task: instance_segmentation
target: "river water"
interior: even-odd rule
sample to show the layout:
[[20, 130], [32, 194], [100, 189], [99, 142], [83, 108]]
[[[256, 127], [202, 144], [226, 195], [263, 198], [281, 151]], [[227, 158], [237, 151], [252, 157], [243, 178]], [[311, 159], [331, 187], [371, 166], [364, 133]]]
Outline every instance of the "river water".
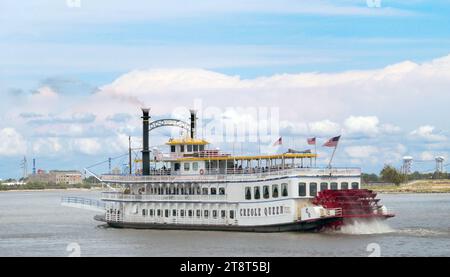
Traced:
[[193, 231], [141, 230], [109, 228], [92, 219], [96, 212], [60, 206], [61, 196], [80, 196], [90, 198], [99, 198], [99, 192], [79, 191], [38, 191], [34, 192], [0, 192], [0, 256], [67, 256], [71, 255], [92, 256], [370, 256], [450, 256], [450, 194], [380, 194], [379, 197], [388, 208], [396, 212], [396, 217], [384, 222], [362, 223], [347, 227], [339, 232], [311, 233], [248, 233]]

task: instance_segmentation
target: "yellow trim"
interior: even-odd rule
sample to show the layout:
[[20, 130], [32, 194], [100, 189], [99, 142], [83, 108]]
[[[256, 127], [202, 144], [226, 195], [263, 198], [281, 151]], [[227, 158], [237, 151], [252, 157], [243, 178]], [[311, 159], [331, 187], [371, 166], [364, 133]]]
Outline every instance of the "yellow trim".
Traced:
[[191, 157], [179, 158], [175, 160], [178, 161], [203, 161], [212, 160], [210, 161], [219, 160], [243, 160], [274, 159], [279, 159], [286, 158], [284, 159], [301, 158], [316, 158], [318, 154], [306, 153], [287, 153], [283, 154], [268, 155], [246, 156], [232, 156], [210, 157]]
[[184, 145], [182, 144], [189, 145], [206, 145], [210, 143], [205, 140], [201, 139], [184, 138], [182, 139], [172, 139], [170, 140], [165, 144], [170, 145]]

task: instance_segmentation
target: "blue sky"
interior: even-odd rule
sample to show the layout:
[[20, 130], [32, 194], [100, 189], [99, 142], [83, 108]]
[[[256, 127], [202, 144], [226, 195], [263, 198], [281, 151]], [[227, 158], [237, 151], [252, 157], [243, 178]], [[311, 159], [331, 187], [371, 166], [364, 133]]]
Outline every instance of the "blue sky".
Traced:
[[[303, 147], [303, 136], [316, 135], [325, 138], [339, 132], [345, 134], [341, 152], [336, 158], [340, 165], [362, 166], [365, 171], [376, 172], [386, 163], [398, 164], [402, 155], [412, 155], [418, 160], [432, 159], [436, 155], [450, 154], [448, 121], [450, 32], [450, 1], [381, 1], [381, 8], [369, 8], [364, 0], [328, 1], [199, 1], [80, 1], [79, 7], [70, 7], [75, 1], [17, 1], [1, 0], [0, 5], [0, 119], [0, 137], [4, 140], [0, 150], [0, 178], [20, 176], [19, 162], [23, 156], [37, 159], [40, 168], [80, 168], [123, 152], [123, 146], [118, 140], [131, 134], [139, 139], [139, 104], [158, 105], [154, 116], [171, 115], [175, 107], [193, 105], [193, 98], [202, 99], [205, 105], [224, 106], [275, 106], [279, 108], [281, 125], [280, 135], [292, 137], [292, 146]], [[243, 97], [228, 101], [217, 101], [216, 94], [226, 95], [228, 90]], [[417, 169], [428, 170], [433, 167], [433, 163], [416, 163]], [[296, 103], [308, 103], [308, 107], [290, 106], [290, 99]], [[210, 82], [211, 87], [196, 83], [195, 80]], [[113, 146], [105, 146], [104, 141], [115, 142]], [[323, 156], [324, 162], [330, 153], [325, 150]], [[230, 144], [219, 146], [230, 150]], [[178, 97], [178, 93], [192, 97]], [[126, 99], [127, 105], [119, 105]]]

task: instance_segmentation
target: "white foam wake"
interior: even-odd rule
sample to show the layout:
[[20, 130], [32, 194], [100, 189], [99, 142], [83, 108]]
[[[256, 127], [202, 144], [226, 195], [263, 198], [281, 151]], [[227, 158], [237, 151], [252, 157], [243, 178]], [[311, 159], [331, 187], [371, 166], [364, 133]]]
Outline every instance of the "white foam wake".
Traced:
[[364, 220], [358, 219], [360, 220], [354, 220], [347, 222], [341, 228], [338, 232], [345, 234], [357, 235], [372, 234], [377, 234], [390, 233], [396, 231], [390, 227], [385, 221], [377, 219], [370, 219]]

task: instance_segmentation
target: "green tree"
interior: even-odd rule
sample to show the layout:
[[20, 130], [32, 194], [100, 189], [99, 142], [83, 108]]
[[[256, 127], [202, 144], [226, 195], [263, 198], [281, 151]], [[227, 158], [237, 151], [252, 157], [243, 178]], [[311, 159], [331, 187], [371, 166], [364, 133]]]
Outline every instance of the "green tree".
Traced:
[[380, 175], [382, 180], [386, 182], [395, 183], [393, 184], [398, 185], [406, 180], [406, 176], [393, 167], [389, 165], [387, 165], [381, 170]]

